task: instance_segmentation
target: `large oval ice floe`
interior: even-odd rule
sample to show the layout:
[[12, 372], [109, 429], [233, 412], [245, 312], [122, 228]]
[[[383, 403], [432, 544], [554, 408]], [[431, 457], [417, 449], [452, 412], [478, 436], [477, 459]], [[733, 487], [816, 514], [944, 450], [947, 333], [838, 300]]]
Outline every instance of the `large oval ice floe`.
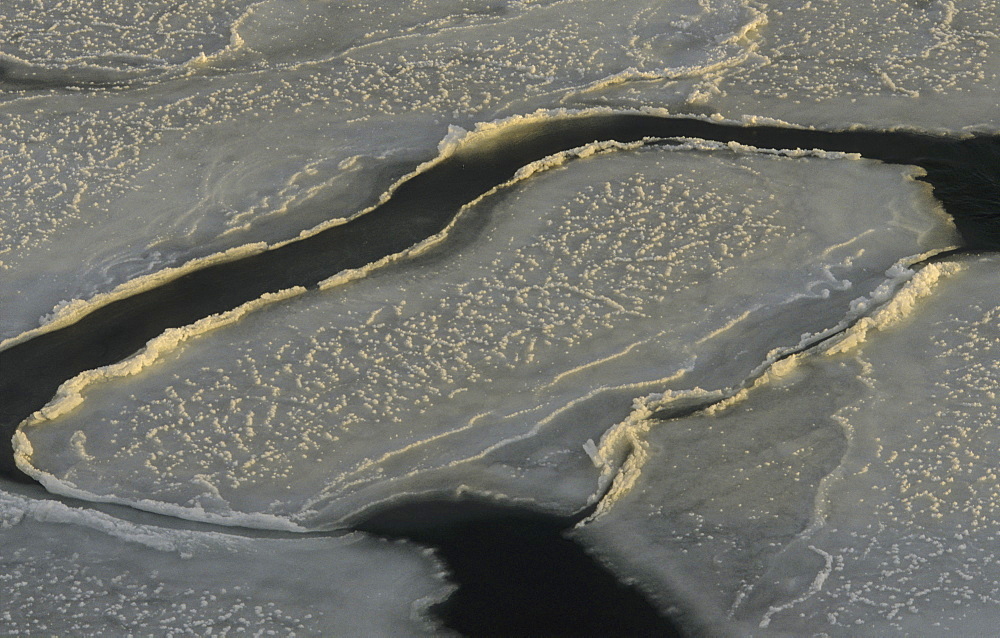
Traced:
[[925, 266], [887, 305], [859, 322], [835, 341], [789, 359], [736, 402], [683, 419], [650, 424], [634, 437], [641, 442], [644, 460], [630, 468], [634, 476], [602, 503], [602, 514], [576, 530], [575, 537], [612, 564], [620, 574], [675, 592], [697, 631], [715, 634], [856, 635], [859, 626], [871, 633], [987, 635], [993, 631], [1000, 598], [1000, 566], [995, 555], [1000, 537], [1000, 495], [997, 470], [1000, 447], [1000, 259], [970, 256], [953, 262], [942, 261]]
[[946, 247], [954, 240], [952, 227], [924, 185], [914, 181], [915, 169], [839, 155], [789, 157], [740, 147], [695, 143], [681, 147], [626, 148], [600, 145], [559, 156], [525, 169], [510, 187], [465, 209], [445, 238], [409, 260], [339, 278], [326, 289], [265, 307], [170, 350], [168, 342], [110, 369], [88, 372], [64, 385], [60, 398], [20, 427], [16, 440], [18, 466], [53, 491], [212, 521], [277, 527], [330, 525], [372, 504], [410, 493], [468, 490], [528, 499], [554, 511], [569, 512], [588, 501], [622, 457], [597, 452], [589, 442], [629, 415], [633, 398], [654, 392], [727, 392], [768, 362], [865, 310], [858, 298], [887, 296], [910, 272], [893, 264], [909, 255]]

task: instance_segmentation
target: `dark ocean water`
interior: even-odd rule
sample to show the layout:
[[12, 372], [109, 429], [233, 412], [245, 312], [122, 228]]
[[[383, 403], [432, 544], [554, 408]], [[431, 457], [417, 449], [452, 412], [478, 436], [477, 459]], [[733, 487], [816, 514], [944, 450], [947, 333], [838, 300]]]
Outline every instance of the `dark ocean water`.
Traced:
[[[14, 465], [10, 438], [19, 423], [50, 400], [60, 384], [78, 373], [125, 359], [157, 334], [236, 307], [263, 294], [297, 286], [313, 287], [329, 276], [402, 251], [445, 228], [464, 204], [511, 178], [518, 168], [547, 156], [598, 140], [635, 141], [648, 137], [694, 137], [781, 149], [816, 149], [851, 152], [887, 162], [922, 166], [935, 195], [954, 219], [965, 245], [963, 251], [1000, 251], [1000, 135], [961, 139], [902, 132], [852, 131], [830, 132], [771, 127], [740, 127], [690, 119], [621, 114], [546, 121], [504, 128], [493, 138], [466, 147], [399, 186], [389, 201], [351, 222], [261, 254], [195, 271], [161, 286], [98, 308], [74, 324], [0, 351], [0, 475], [12, 480], [29, 481]], [[432, 610], [447, 626], [467, 635], [676, 635], [677, 626], [658, 612], [636, 589], [623, 585], [562, 534], [580, 518], [553, 517], [505, 505], [470, 501], [436, 500], [400, 504], [356, 523], [356, 529], [435, 547], [460, 586], [453, 598]]]

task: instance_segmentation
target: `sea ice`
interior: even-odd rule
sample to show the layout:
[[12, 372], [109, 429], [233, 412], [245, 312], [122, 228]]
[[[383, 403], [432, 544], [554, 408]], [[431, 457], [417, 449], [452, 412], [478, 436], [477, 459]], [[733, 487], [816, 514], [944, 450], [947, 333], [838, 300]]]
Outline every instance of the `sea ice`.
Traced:
[[[97, 3], [87, 0], [61, 0], [55, 4], [28, 0], [6, 0], [0, 11], [0, 27], [6, 37], [0, 55], [1, 81], [16, 90], [119, 85], [156, 76], [204, 54], [215, 54], [229, 46], [233, 24], [257, 0], [203, 0], [181, 3], [174, 0], [150, 0], [139, 4], [117, 0], [107, 0]], [[0, 102], [11, 98], [5, 95]]]
[[97, 500], [116, 501], [191, 518], [256, 526], [331, 525], [364, 507], [404, 493], [465, 490], [524, 498], [565, 513], [583, 505], [598, 488], [598, 474], [613, 472], [619, 452], [589, 457], [583, 445], [629, 415], [633, 398], [657, 391], [702, 393], [735, 389], [762, 364], [865, 309], [859, 298], [886, 294], [909, 272], [893, 264], [906, 256], [946, 247], [954, 240], [951, 227], [925, 185], [913, 180], [916, 169], [837, 155], [792, 157], [697, 141], [681, 147], [653, 146], [639, 149], [600, 145], [540, 162], [502, 192], [465, 210], [445, 238], [418, 254], [268, 306], [195, 339], [158, 342], [129, 362], [84, 374], [66, 384], [54, 402], [21, 427], [16, 439], [19, 466], [51, 490]]
[[[912, 312], [897, 303], [899, 322], [861, 320], [833, 352], [782, 360], [747, 390], [742, 381], [889, 298], [912, 273], [895, 262], [955, 241], [915, 170], [845, 157], [780, 157], [696, 144], [685, 150], [620, 150], [581, 161], [568, 158], [466, 211], [443, 245], [355, 280], [164, 335], [139, 358], [77, 378], [19, 439], [22, 466], [57, 491], [215, 521], [288, 529], [331, 526], [358, 509], [409, 492], [470, 490], [526, 499], [562, 513], [579, 507], [617, 477], [598, 517], [577, 536], [664, 602], [673, 590], [700, 625], [721, 631], [851, 634], [853, 628], [983, 634], [997, 603], [997, 265], [996, 259], [923, 269], [946, 277]], [[0, 19], [0, 342], [23, 333], [55, 310], [68, 318], [88, 300], [201, 258], [232, 258], [362, 211], [404, 173], [433, 156], [449, 130], [545, 109], [624, 108], [830, 128], [854, 125], [946, 131], [1000, 130], [1000, 22], [990, 0], [919, 2], [684, 0], [443, 0], [383, 2], [4, 0]], [[4, 487], [0, 489], [0, 624], [12, 634], [159, 633], [254, 628], [279, 632], [420, 634], [413, 610], [444, 592], [431, 560], [408, 548], [355, 538], [262, 538], [137, 524]], [[661, 424], [646, 415], [724, 396], [724, 409]]]
[[632, 466], [634, 476], [626, 489], [612, 491], [600, 515], [573, 533], [623, 575], [643, 582], [664, 607], [680, 603], [692, 625], [710, 633], [847, 636], [866, 633], [986, 635], [993, 631], [1000, 598], [1000, 495], [997, 471], [1000, 455], [1000, 258], [972, 256], [925, 266], [889, 304], [836, 340], [792, 358], [738, 400], [711, 412], [647, 425], [641, 438], [642, 462]]
[[281, 0], [143, 4], [63, 2], [56, 8], [19, 0], [0, 9], [0, 68], [7, 90], [0, 99], [0, 285], [6, 304], [0, 319], [0, 340], [16, 336], [72, 301], [110, 292], [124, 282], [249, 242], [285, 240], [317, 224], [359, 212], [410, 166], [430, 158], [451, 124], [465, 127], [543, 108], [650, 108], [751, 121], [773, 119], [828, 128], [861, 125], [891, 128], [902, 125], [942, 131], [997, 130], [1000, 41], [995, 10], [986, 0], [878, 7], [849, 0], [819, 3], [677, 2], [567, 0], [537, 2], [313, 3], [288, 3]]
[[772, 117], [829, 128], [862, 123], [880, 128], [904, 128], [955, 132], [973, 130], [1000, 131], [1000, 13], [992, 0], [952, 0], [876, 3], [853, 0], [799, 2], [795, 0], [767, 0], [768, 25], [760, 30], [761, 41], [757, 52], [767, 60], [758, 67], [742, 66], [719, 80], [717, 90], [707, 89], [706, 104], [722, 113], [767, 114]]

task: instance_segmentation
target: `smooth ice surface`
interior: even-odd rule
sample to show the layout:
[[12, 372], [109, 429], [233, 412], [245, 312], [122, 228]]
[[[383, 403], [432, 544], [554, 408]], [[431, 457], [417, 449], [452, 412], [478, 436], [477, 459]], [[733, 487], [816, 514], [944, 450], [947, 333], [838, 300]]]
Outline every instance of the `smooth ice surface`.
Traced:
[[695, 625], [715, 633], [775, 635], [939, 634], [986, 635], [994, 631], [1000, 596], [1000, 413], [1000, 258], [971, 257], [927, 266], [886, 306], [833, 342], [787, 361], [749, 391], [743, 400], [709, 413], [650, 425], [642, 437], [643, 461], [630, 488], [611, 495], [613, 505], [574, 533], [624, 574], [644, 581], [653, 592], [672, 591]]
[[436, 575], [440, 569], [428, 555], [413, 547], [373, 540], [356, 535], [324, 538], [264, 538], [163, 527], [148, 523], [135, 523], [100, 512], [0, 489], [0, 625], [5, 636], [157, 635], [192, 636], [237, 634], [253, 636], [276, 635], [429, 635], [435, 633], [420, 615], [423, 608], [444, 596], [450, 588]]
[[328, 524], [372, 503], [410, 491], [470, 489], [527, 498], [562, 511], [577, 509], [598, 489], [598, 474], [613, 470], [619, 452], [595, 452], [586, 442], [629, 415], [633, 398], [655, 391], [725, 390], [738, 385], [779, 347], [791, 348], [865, 307], [851, 300], [888, 291], [909, 272], [892, 265], [900, 258], [950, 244], [953, 232], [925, 185], [913, 181], [914, 169], [835, 155], [789, 157], [697, 142], [686, 147], [588, 148], [534, 165], [507, 190], [464, 211], [447, 238], [421, 255], [373, 270], [366, 277], [269, 305], [172, 349], [158, 346], [124, 364], [83, 374], [65, 385], [57, 401], [20, 428], [16, 441], [19, 466], [54, 491], [209, 520], [268, 526]]

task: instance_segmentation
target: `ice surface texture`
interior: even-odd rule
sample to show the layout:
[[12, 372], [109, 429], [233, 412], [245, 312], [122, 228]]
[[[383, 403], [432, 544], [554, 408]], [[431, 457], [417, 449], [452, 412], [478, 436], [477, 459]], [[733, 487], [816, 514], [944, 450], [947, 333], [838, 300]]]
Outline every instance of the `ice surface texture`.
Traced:
[[611, 495], [614, 505], [575, 533], [625, 574], [648, 582], [652, 592], [673, 584], [707, 631], [797, 634], [821, 631], [831, 635], [896, 632], [990, 634], [1000, 599], [1000, 522], [997, 466], [1000, 461], [1000, 352], [1000, 259], [968, 257], [957, 262], [934, 263], [921, 270], [888, 306], [858, 324], [837, 341], [792, 359], [738, 401], [712, 412], [652, 425], [641, 439], [646, 456], [630, 489]]
[[773, 117], [829, 127], [861, 122], [882, 127], [909, 127], [926, 130], [998, 130], [1000, 122], [1000, 16], [991, 0], [952, 0], [882, 3], [769, 0], [766, 4], [767, 27], [758, 30], [762, 38], [756, 52], [761, 56], [760, 65], [742, 65], [705, 90], [706, 105], [721, 112], [765, 113]]
[[370, 271], [368, 276], [269, 306], [170, 350], [169, 342], [115, 367], [82, 374], [17, 434], [18, 463], [54, 491], [127, 503], [193, 518], [269, 526], [326, 525], [392, 495], [465, 488], [526, 498], [560, 511], [571, 511], [587, 501], [623, 453], [615, 449], [589, 459], [582, 445], [629, 415], [632, 399], [657, 390], [724, 391], [737, 386], [780, 347], [796, 347], [807, 333], [834, 327], [851, 313], [851, 300], [873, 294], [897, 259], [951, 243], [950, 224], [910, 168], [845, 157], [789, 157], [703, 143], [688, 147], [612, 148], [591, 157], [559, 156], [525, 171], [512, 187], [465, 210], [444, 240], [419, 256]]
[[176, 2], [172, 0], [154, 0], [138, 4], [112, 0], [96, 3], [85, 0], [65, 0], [49, 4], [28, 0], [8, 0], [0, 10], [0, 20], [6, 38], [0, 56], [0, 87], [16, 90], [39, 90], [65, 88], [97, 88], [123, 85], [181, 65], [206, 54], [216, 53], [229, 45], [233, 24], [255, 0]]

